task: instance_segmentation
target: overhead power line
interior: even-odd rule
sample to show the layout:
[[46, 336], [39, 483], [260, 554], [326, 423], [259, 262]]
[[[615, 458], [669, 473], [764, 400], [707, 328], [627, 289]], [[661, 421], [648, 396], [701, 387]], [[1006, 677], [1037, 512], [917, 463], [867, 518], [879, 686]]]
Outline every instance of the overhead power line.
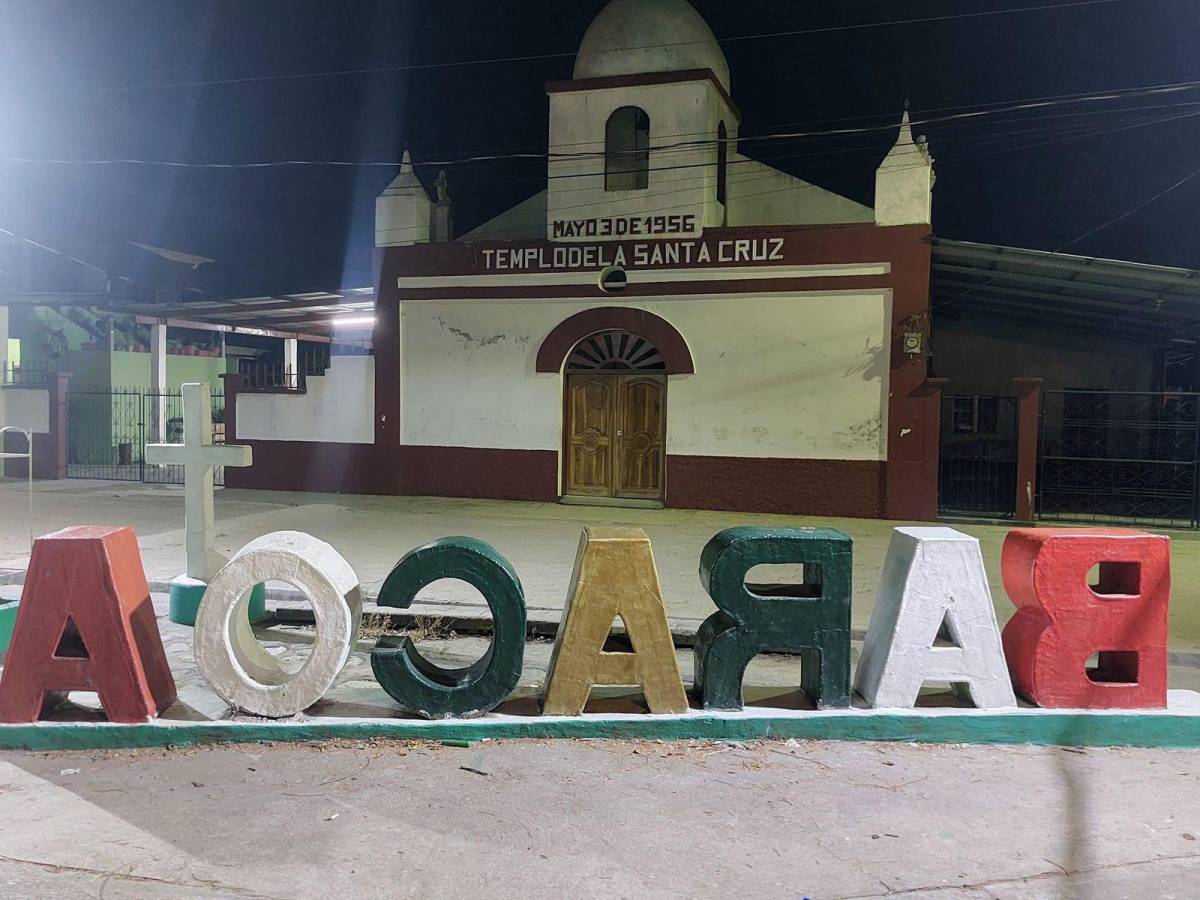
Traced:
[[[1200, 116], [1200, 111], [1182, 116], [1114, 128], [1094, 130], [1053, 139], [1004, 147], [993, 147], [977, 152], [973, 150], [961, 154], [938, 158], [938, 165], [951, 165], [973, 162], [981, 158], [1023, 151], [1050, 145], [1103, 135], [1136, 127], [1142, 127], [1176, 119]], [[641, 210], [639, 214], [667, 213], [695, 208], [695, 187], [655, 191], [654, 199], [668, 201], [668, 205]], [[579, 210], [601, 210], [611, 206], [612, 198], [605, 197], [601, 199], [556, 206], [556, 213], [576, 211], [577, 215], [588, 215]], [[731, 177], [730, 186], [742, 186], [771, 180], [784, 173], [775, 171], [763, 174], [748, 173], [743, 178]], [[524, 233], [527, 228], [489, 229], [488, 237], [516, 236]], [[751, 193], [736, 193], [735, 199], [742, 200], [779, 194], [779, 187], [773, 187], [769, 190]], [[839, 158], [831, 161], [835, 167], [846, 168], [858, 162]], [[670, 203], [670, 198], [681, 195], [692, 195], [686, 202]], [[397, 231], [420, 231], [425, 226], [401, 226]], [[925, 164], [921, 163], [897, 168], [920, 168]], [[744, 163], [756, 163], [760, 161], [747, 159]], [[874, 175], [873, 169], [865, 174]], [[594, 186], [589, 189], [578, 189], [596, 191]], [[602, 172], [593, 177], [602, 177]], [[498, 181], [487, 184], [505, 183]]]
[[[38, 92], [43, 94], [80, 93], [84, 94], [119, 93], [151, 90], [227, 86], [254, 83], [409, 72], [437, 69], [570, 58], [576, 56], [576, 50], [545, 53], [482, 58], [476, 59], [286, 74], [237, 77], [233, 78], [162, 82], [137, 85], [50, 89]], [[1038, 12], [1048, 12], [1129, 2], [1131, 0], [1071, 0], [1071, 2], [1045, 4], [1009, 9], [999, 9], [842, 25], [821, 26], [718, 38], [718, 43], [734, 43], [747, 41], [823, 34], [1015, 15]], [[638, 50], [695, 45], [696, 40], [612, 48], [611, 52], [630, 52]]]
[[1158, 192], [1129, 210], [1093, 228], [1086, 231], [1056, 248], [1052, 253], [1059, 253], [1072, 246], [1122, 221], [1139, 212], [1163, 197], [1181, 187], [1192, 180], [1200, 176], [1200, 169], [1196, 169], [1168, 187]]
[[[1159, 191], [1130, 209], [1096, 226], [1061, 244], [1050, 251], [1051, 255], [1058, 254], [1088, 238], [1134, 215], [1187, 183], [1200, 176], [1200, 169], [1196, 169], [1169, 186]], [[931, 310], [937, 310], [971, 295], [977, 291], [985, 289], [999, 280], [1001, 276], [994, 276], [986, 281], [968, 288], [952, 297], [934, 305]]]
[[[993, 107], [1011, 107], [1016, 104], [1031, 104], [1049, 101], [1063, 101], [1063, 105], [1069, 105], [1071, 101], [1086, 102], [1097, 100], [1132, 99], [1138, 96], [1189, 90], [1200, 88], [1200, 80], [1194, 80], [1060, 94], [1008, 99], [922, 109], [922, 114], [927, 115], [965, 110], [987, 110]], [[887, 112], [825, 119], [769, 123], [752, 127], [750, 131], [759, 131], [820, 125], [827, 126], [842, 123], [886, 120], [888, 127], [895, 127], [898, 109]], [[713, 135], [712, 129], [702, 131], [680, 132], [658, 135], [658, 139], [709, 136]], [[595, 145], [595, 141], [561, 142], [555, 146], [562, 147]], [[506, 148], [505, 152], [533, 152], [539, 148], [525, 147]]]
[[[187, 169], [242, 170], [292, 167], [397, 168], [403, 163], [397, 160], [329, 160], [295, 159], [239, 163], [219, 162], [190, 162], [133, 158], [79, 159], [16, 157], [0, 157], [0, 163], [96, 166], [127, 165]], [[512, 160], [563, 161], [602, 159], [607, 155], [604, 150], [567, 152], [538, 152], [492, 153], [459, 158], [427, 161], [421, 164], [427, 167], [448, 167], [472, 163]], [[867, 126], [772, 133], [747, 137], [730, 137], [723, 142], [734, 147], [744, 143], [837, 137], [895, 131], [896, 123]], [[912, 120], [912, 127], [947, 124], [971, 120], [981, 121], [984, 117], [1073, 104], [1075, 100], [1020, 102], [988, 110], [961, 112], [944, 116]], [[1109, 92], [1103, 95], [1096, 95], [1096, 99], [1117, 99], [1174, 92], [1197, 87], [1199, 81], [1161, 87]], [[711, 147], [722, 143], [721, 139], [714, 138], [652, 146], [649, 150], [651, 154]], [[1124, 109], [1115, 112], [1122, 114], [1137, 110]], [[573, 174], [549, 177], [580, 177]], [[1166, 117], [1163, 121], [1189, 116]]]

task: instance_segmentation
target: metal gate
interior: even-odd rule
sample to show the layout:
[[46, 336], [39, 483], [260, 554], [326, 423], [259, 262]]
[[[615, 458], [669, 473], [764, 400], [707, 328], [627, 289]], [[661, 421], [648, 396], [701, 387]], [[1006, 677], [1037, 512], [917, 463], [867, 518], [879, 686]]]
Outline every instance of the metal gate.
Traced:
[[141, 481], [143, 435], [142, 430], [142, 393], [133, 389], [114, 389], [110, 391], [69, 391], [67, 395], [67, 477], [74, 478]]
[[[159, 440], [158, 423], [161, 410], [163, 429], [161, 440], [167, 443], [181, 443], [183, 439], [183, 408], [181, 391], [176, 390], [157, 393], [138, 388], [117, 388], [107, 391], [69, 391], [67, 395], [67, 420], [68, 478], [130, 481], [136, 482], [183, 484], [183, 470], [181, 466], [145, 463], [144, 446]], [[224, 443], [224, 393], [215, 389], [211, 395], [214, 443]], [[214, 467], [214, 484], [224, 485], [223, 467]]]
[[1200, 394], [1090, 391], [1044, 391], [1042, 400], [1037, 512], [1041, 518], [1081, 519], [1197, 527], [1199, 523], [1197, 466], [1200, 459]]
[[1012, 397], [977, 395], [948, 395], [943, 397], [939, 463], [939, 513], [1009, 518], [1015, 514], [1017, 458], [1017, 399]]

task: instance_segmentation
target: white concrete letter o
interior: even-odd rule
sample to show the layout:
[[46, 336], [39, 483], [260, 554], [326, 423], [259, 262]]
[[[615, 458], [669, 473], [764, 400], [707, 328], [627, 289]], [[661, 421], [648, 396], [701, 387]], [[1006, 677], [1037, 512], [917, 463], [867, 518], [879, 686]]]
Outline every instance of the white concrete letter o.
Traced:
[[[314, 704], [326, 693], [348, 660], [358, 633], [362, 612], [361, 588], [352, 567], [333, 547], [307, 534], [285, 531], [268, 534], [246, 544], [211, 580], [198, 611], [194, 640], [194, 656], [199, 669], [215, 693], [234, 708], [258, 716], [277, 718], [294, 715]], [[273, 580], [286, 582], [302, 591], [313, 607], [316, 624], [316, 635], [310, 655], [298, 673], [290, 674], [259, 643], [248, 620], [248, 604], [253, 586]]]

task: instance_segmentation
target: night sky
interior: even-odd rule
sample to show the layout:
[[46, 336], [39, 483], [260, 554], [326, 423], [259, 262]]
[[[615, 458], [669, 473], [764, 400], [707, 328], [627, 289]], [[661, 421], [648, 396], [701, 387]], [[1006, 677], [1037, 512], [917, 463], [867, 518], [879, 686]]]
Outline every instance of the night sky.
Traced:
[[[485, 58], [572, 53], [604, 0], [475, 0], [388, 2], [85, 0], [0, 0], [0, 157], [81, 160], [130, 158], [198, 163], [243, 163], [290, 159], [392, 161], [409, 145], [417, 162], [509, 150], [546, 150], [545, 81], [570, 78], [573, 56], [450, 67], [433, 64]], [[743, 111], [743, 135], [893, 122], [909, 96], [917, 119], [1007, 101], [1200, 80], [1200, 0], [1137, 0], [1000, 16], [739, 40], [738, 36], [1049, 4], [1063, 0], [889, 0], [696, 0], [730, 58], [734, 99]], [[128, 241], [169, 247], [218, 260], [192, 276], [196, 284], [225, 295], [315, 290], [370, 284], [374, 198], [396, 173], [390, 168], [279, 168], [229, 171], [0, 162], [0, 225], [126, 274], [137, 274], [140, 257]], [[938, 169], [934, 225], [939, 236], [1052, 250], [1127, 211], [1200, 167], [1200, 88], [1155, 97], [1068, 106], [926, 126]], [[1200, 268], [1200, 176], [1135, 214], [1071, 247], [1070, 252]], [[874, 172], [894, 135], [875, 131], [827, 140], [798, 139], [743, 146], [750, 155], [869, 204]], [[545, 162], [508, 161], [448, 167], [460, 233], [542, 188]], [[416, 65], [416, 70], [185, 87], [143, 86]]]

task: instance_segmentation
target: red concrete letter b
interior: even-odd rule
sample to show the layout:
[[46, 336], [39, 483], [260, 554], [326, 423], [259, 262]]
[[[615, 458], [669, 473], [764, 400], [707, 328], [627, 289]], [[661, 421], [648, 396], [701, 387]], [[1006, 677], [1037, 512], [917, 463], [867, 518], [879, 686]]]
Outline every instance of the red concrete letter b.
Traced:
[[[1040, 706], [1062, 708], [1165, 708], [1167, 683], [1167, 613], [1170, 590], [1170, 540], [1165, 537], [1124, 529], [1015, 529], [1007, 535], [1002, 552], [1002, 582], [1018, 610], [1003, 630], [1003, 644], [1014, 689]], [[1089, 586], [1089, 571], [1098, 566], [1098, 583]]]
[[109, 721], [132, 723], [153, 717], [175, 701], [176, 690], [162, 644], [134, 532], [128, 528], [84, 526], [65, 529], [38, 539], [35, 543], [0, 686], [0, 722], [36, 722], [47, 699], [66, 691], [97, 691]]

